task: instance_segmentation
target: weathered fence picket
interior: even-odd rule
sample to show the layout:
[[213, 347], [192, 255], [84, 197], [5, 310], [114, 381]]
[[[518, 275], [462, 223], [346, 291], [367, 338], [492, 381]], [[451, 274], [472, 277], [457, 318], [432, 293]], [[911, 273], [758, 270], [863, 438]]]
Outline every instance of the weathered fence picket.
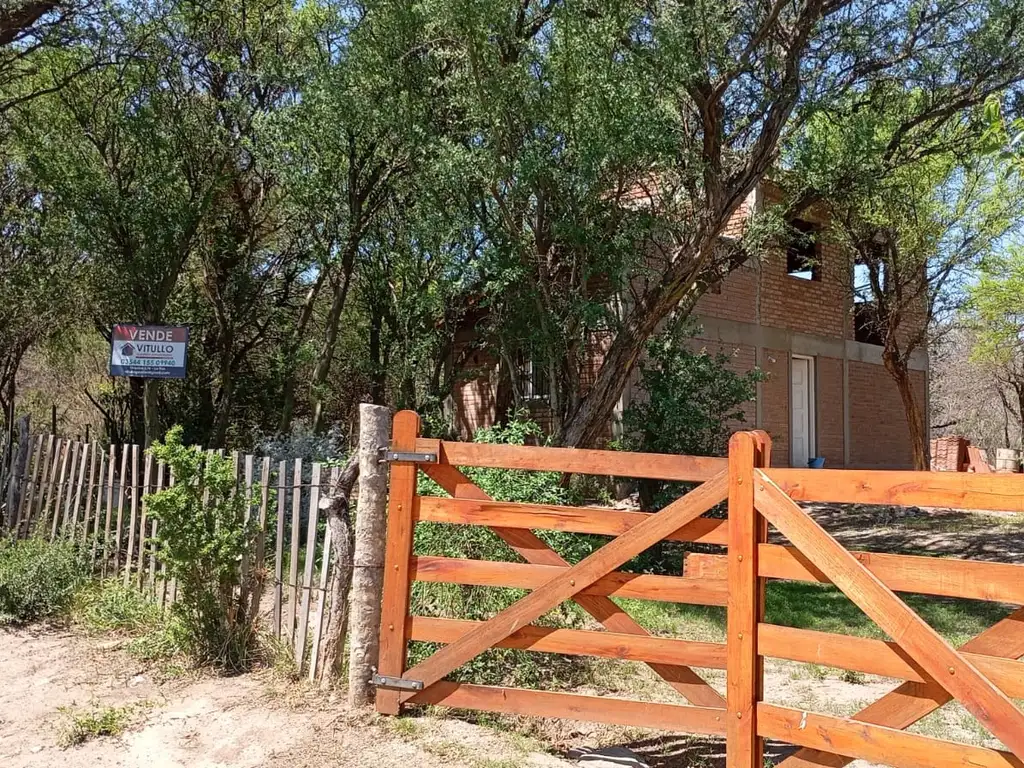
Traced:
[[[51, 540], [61, 538], [76, 542], [100, 578], [116, 577], [123, 586], [140, 590], [164, 608], [174, 603], [178, 585], [169, 577], [158, 548], [159, 521], [154, 517], [147, 498], [176, 483], [168, 468], [135, 445], [111, 445], [104, 449], [98, 441], [82, 442], [45, 434], [29, 437], [24, 470], [18, 474], [16, 517], [10, 517], [10, 535], [20, 538], [41, 533]], [[319, 508], [328, 474], [323, 465], [298, 458], [274, 463], [270, 458], [236, 453], [230, 454], [237, 480], [236, 492], [246, 494], [245, 519], [257, 527], [251, 550], [245, 553], [240, 564], [244, 604], [251, 615], [263, 615], [275, 636], [288, 644], [298, 668], [312, 679], [317, 674], [327, 599], [327, 586], [332, 565], [329, 529], [321, 524]], [[339, 471], [335, 466], [330, 475], [336, 480]]]

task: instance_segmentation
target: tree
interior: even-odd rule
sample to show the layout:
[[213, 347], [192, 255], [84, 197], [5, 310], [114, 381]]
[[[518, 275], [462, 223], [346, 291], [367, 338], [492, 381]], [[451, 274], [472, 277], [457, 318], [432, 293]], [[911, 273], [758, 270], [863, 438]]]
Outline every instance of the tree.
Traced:
[[[856, 110], [848, 94], [869, 93], [875, 83], [911, 82], [925, 94], [893, 132], [893, 156], [907, 154], [944, 123], [1021, 78], [1024, 55], [1018, 39], [1024, 7], [943, 1], [922, 10], [912, 3], [773, 3], [722, 7], [605, 3], [599, 11], [586, 5], [492, 0], [466, 12], [463, 4], [433, 2], [421, 43], [436, 59], [465, 152], [480, 227], [489, 237], [490, 304], [501, 345], [538, 348], [547, 367], [560, 442], [579, 446], [597, 439], [648, 339], [669, 315], [687, 316], [705, 288], [748, 259], [750, 252], [722, 247], [721, 234], [750, 192], [774, 165], [781, 149], [813, 115], [839, 108]], [[594, 337], [608, 339], [604, 360], [587, 388], [578, 367]], [[758, 227], [751, 228], [746, 245], [756, 249]]]
[[822, 116], [810, 122], [789, 156], [794, 166], [788, 176], [791, 197], [803, 205], [812, 199], [824, 204], [831, 221], [830, 234], [851, 257], [851, 282], [848, 288], [856, 310], [855, 322], [882, 347], [882, 362], [897, 387], [906, 413], [915, 469], [928, 469], [926, 413], [911, 374], [911, 358], [924, 352], [938, 320], [949, 319], [963, 300], [962, 284], [1002, 238], [1016, 226], [1016, 214], [1024, 198], [1020, 186], [998, 173], [979, 140], [984, 131], [979, 109], [947, 120], [912, 151], [891, 155], [888, 150], [910, 114], [916, 114], [922, 94], [884, 86], [876, 89], [872, 100], [861, 99], [861, 108], [844, 120]]
[[1011, 414], [1019, 430], [1016, 439], [1020, 445], [1024, 445], [1024, 307], [1021, 302], [1024, 292], [1024, 249], [1015, 246], [984, 261], [979, 280], [969, 287], [968, 321], [976, 340], [972, 352], [971, 359], [985, 366], [997, 383], [1007, 413]]
[[1020, 446], [1018, 410], [1010, 391], [997, 377], [998, 368], [975, 352], [978, 338], [969, 315], [958, 313], [949, 328], [944, 328], [929, 345], [929, 405], [932, 434], [948, 434], [963, 435], [993, 455], [996, 448]]
[[0, 218], [3, 223], [3, 236], [0, 240], [0, 412], [9, 431], [14, 424], [16, 383], [23, 359], [29, 350], [69, 329], [67, 319], [77, 315], [79, 293], [75, 284], [79, 276], [78, 266], [59, 238], [59, 222], [54, 221], [51, 212], [39, 199], [39, 191], [32, 184], [22, 165], [11, 159], [0, 170]]

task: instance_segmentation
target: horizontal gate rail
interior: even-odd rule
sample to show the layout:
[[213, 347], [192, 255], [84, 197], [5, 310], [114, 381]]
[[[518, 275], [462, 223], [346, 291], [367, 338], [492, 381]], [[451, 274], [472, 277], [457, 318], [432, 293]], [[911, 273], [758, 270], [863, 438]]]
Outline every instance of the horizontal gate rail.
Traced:
[[[909, 656], [896, 643], [761, 623], [758, 628], [759, 651], [764, 656], [851, 670], [874, 675], [922, 683], [934, 683], [933, 679]], [[964, 656], [1010, 698], [1024, 698], [1024, 661], [966, 652]]]
[[[416, 499], [414, 509], [415, 520], [423, 521], [533, 529], [555, 530], [566, 532], [618, 536], [650, 517], [649, 513], [596, 508], [544, 505], [421, 496]], [[727, 521], [713, 518], [698, 518], [666, 536], [664, 540], [723, 545], [727, 544]]]
[[[416, 581], [513, 588], [532, 590], [538, 588], [567, 568], [564, 566], [554, 566], [471, 560], [431, 556], [417, 556], [412, 559], [411, 576]], [[615, 571], [603, 577], [578, 594], [592, 596], [610, 596], [666, 602], [724, 606], [727, 600], [728, 587], [726, 581], [642, 574]]]
[[[969, 766], [983, 768], [1024, 768], [1024, 764], [1011, 753], [908, 733], [898, 730], [831, 716], [806, 712], [762, 703], [758, 707], [758, 732], [761, 737], [777, 739], [801, 746], [838, 752], [851, 759], [860, 758], [875, 762], [910, 768], [963, 768]], [[837, 762], [813, 763], [804, 762], [783, 762], [778, 765], [843, 765]]]
[[772, 468], [765, 474], [793, 499], [799, 501], [938, 507], [978, 510], [994, 510], [1024, 512], [1023, 476], [1016, 474], [873, 470], [799, 469]]
[[454, 442], [421, 438], [416, 441], [416, 450], [436, 454], [441, 462], [456, 466], [500, 468], [654, 479], [684, 482], [703, 482], [727, 470], [728, 460], [723, 458], [568, 448], [562, 448]]
[[411, 704], [431, 704], [464, 709], [543, 717], [582, 720], [612, 724], [721, 736], [725, 734], [724, 710], [716, 708], [647, 702], [606, 697], [475, 685], [441, 681], [409, 699]]
[[[847, 550], [892, 591], [1024, 605], [1024, 564], [1005, 563], [949, 558], [880, 553]], [[810, 562], [799, 550], [789, 546], [762, 544], [758, 549], [760, 577], [805, 582], [831, 583], [830, 579]], [[693, 552], [685, 558], [686, 573], [697, 573], [706, 578], [725, 579], [727, 557]]]
[[[601, 657], [650, 663], [673, 664], [719, 669], [725, 669], [726, 644], [692, 641], [650, 636], [645, 637], [609, 632], [561, 629], [533, 625], [529, 625], [518, 630], [501, 642], [496, 647], [530, 650], [540, 652]], [[410, 639], [429, 642], [450, 643], [482, 625], [483, 622], [413, 616], [409, 620]]]

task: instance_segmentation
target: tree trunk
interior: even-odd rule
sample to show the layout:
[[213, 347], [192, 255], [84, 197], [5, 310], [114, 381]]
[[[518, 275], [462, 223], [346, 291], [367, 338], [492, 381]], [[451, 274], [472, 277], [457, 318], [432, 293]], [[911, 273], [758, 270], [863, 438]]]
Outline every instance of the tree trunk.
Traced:
[[915, 393], [909, 369], [906, 360], [897, 355], [883, 352], [883, 361], [886, 369], [896, 383], [905, 412], [911, 444], [913, 462], [915, 470], [928, 470], [928, 447], [926, 443], [926, 434], [922, 410]]
[[290, 432], [294, 409], [297, 375], [298, 353], [304, 339], [315, 306], [316, 300], [326, 278], [326, 271], [321, 267], [320, 272], [317, 279], [308, 291], [298, 318], [295, 329], [284, 355], [285, 367], [280, 419], [278, 429], [279, 434], [286, 434]]
[[14, 523], [18, 516], [24, 490], [26, 472], [31, 449], [30, 440], [30, 418], [27, 414], [18, 419], [18, 431], [19, 435], [17, 451], [14, 455], [10, 471], [7, 498], [6, 517], [5, 524], [17, 539], [17, 531], [13, 529]]
[[386, 534], [387, 466], [378, 460], [378, 448], [388, 445], [391, 428], [391, 410], [381, 405], [361, 404], [360, 409], [359, 472], [359, 505], [355, 525], [354, 568], [351, 592], [351, 629], [349, 667], [349, 706], [364, 706], [373, 703], [376, 692], [369, 682], [378, 658], [383, 575], [383, 562]]
[[324, 641], [318, 663], [320, 688], [328, 688], [340, 673], [348, 618], [348, 597], [352, 574], [353, 537], [349, 509], [349, 497], [359, 471], [358, 454], [354, 454], [348, 461], [331, 493], [328, 503], [327, 522], [331, 534], [332, 562], [329, 588], [330, 604]]
[[159, 381], [155, 379], [146, 379], [143, 386], [144, 412], [144, 444], [146, 448], [150, 447], [154, 440], [162, 438], [159, 411]]
[[319, 353], [310, 384], [311, 400], [313, 404], [313, 413], [312, 426], [315, 433], [324, 431], [323, 396], [322, 389], [326, 384], [329, 375], [341, 319], [348, 293], [358, 244], [350, 238], [342, 263], [342, 274], [334, 288], [332, 304], [327, 316], [324, 341]]

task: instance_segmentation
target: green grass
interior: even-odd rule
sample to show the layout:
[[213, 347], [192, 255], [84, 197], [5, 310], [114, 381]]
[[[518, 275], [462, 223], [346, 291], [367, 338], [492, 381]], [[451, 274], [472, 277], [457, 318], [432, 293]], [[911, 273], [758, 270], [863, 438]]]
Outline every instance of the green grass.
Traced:
[[132, 635], [138, 635], [156, 630], [164, 623], [161, 608], [133, 587], [124, 587], [119, 579], [110, 579], [103, 582], [89, 584], [76, 595], [73, 616], [79, 626], [90, 632], [114, 632]]
[[79, 745], [98, 737], [120, 735], [129, 726], [136, 711], [141, 705], [124, 707], [109, 707], [95, 708], [84, 711], [76, 711], [64, 706], [58, 710], [67, 719], [58, 734], [58, 745], [65, 748]]
[[[833, 586], [801, 582], [771, 581], [767, 587], [766, 606], [766, 622], [790, 627], [881, 639], [885, 639], [884, 633], [848, 598]], [[616, 600], [631, 616], [653, 633], [693, 640], [721, 642], [725, 639], [725, 608], [626, 599]], [[962, 644], [1006, 616], [1007, 608], [999, 604], [982, 601], [903, 594], [903, 599], [932, 627], [955, 645]]]

